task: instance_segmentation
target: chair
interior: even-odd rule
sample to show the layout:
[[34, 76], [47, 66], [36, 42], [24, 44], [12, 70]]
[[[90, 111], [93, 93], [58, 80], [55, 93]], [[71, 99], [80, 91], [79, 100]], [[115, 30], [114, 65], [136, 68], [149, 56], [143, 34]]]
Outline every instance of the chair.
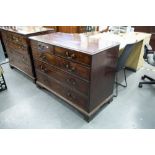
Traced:
[[[152, 48], [150, 48], [150, 45], [145, 45], [144, 58], [145, 61], [149, 64], [153, 66], [155, 66], [155, 52], [152, 51]], [[150, 85], [155, 84], [155, 79], [152, 78], [146, 75], [145, 75], [140, 78], [143, 80], [147, 79], [151, 81], [139, 82], [139, 86], [138, 84], [139, 88], [141, 88], [143, 87], [143, 84], [152, 84]]]
[[148, 57], [146, 56], [149, 54], [153, 54], [155, 52], [151, 49], [153, 48], [148, 44], [147, 43], [144, 47], [144, 56], [143, 57], [146, 62], [147, 62]]
[[7, 88], [7, 87], [3, 74], [3, 70], [1, 66], [0, 67], [0, 92], [6, 90]]
[[[127, 87], [126, 71], [125, 65], [127, 61], [128, 58], [133, 51], [134, 53], [134, 48], [141, 46], [141, 45], [143, 41], [144, 40], [131, 44], [126, 45], [121, 55], [119, 56], [117, 64], [116, 73], [116, 95], [113, 96], [116, 97], [118, 96], [118, 86]], [[117, 75], [119, 71], [120, 71], [123, 70], [124, 74], [125, 81], [125, 85], [122, 84], [118, 82], [118, 78]]]

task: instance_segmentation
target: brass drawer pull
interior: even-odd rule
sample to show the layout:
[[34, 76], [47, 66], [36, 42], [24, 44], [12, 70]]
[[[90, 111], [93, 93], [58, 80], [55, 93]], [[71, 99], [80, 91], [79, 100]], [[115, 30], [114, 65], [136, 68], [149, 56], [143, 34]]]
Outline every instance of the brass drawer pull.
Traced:
[[69, 52], [67, 52], [65, 53], [67, 57], [69, 56]]
[[72, 73], [73, 72], [75, 71], [75, 67], [72, 66], [71, 69]]
[[25, 61], [25, 57], [23, 57], [22, 60]]
[[38, 50], [44, 51], [50, 47], [43, 45], [39, 44], [38, 46]]
[[69, 69], [69, 65], [67, 64], [64, 66], [68, 69]]
[[73, 79], [66, 79], [66, 81], [74, 86], [75, 84], [76, 86], [76, 81]]
[[70, 55], [72, 56], [71, 57], [72, 59], [76, 57], [74, 53]]
[[21, 49], [25, 49], [25, 46], [23, 45], [21, 45]]
[[65, 67], [69, 72], [74, 72], [75, 71], [75, 67], [71, 66], [68, 64], [66, 64]]
[[47, 59], [45, 55], [44, 54], [40, 54], [39, 57], [41, 59], [43, 60], [41, 61], [46, 61]]
[[74, 59], [76, 57], [74, 53], [70, 54], [69, 54], [68, 50], [65, 54], [68, 59]]
[[44, 54], [42, 57], [42, 60], [46, 61], [44, 60], [46, 60], [46, 56]]
[[18, 45], [18, 48], [21, 49], [25, 49], [25, 46], [23, 45]]
[[19, 39], [17, 37], [13, 36], [12, 35], [12, 39], [16, 42], [19, 42]]
[[67, 96], [71, 99], [76, 99], [75, 96], [73, 96], [68, 90]]
[[40, 70], [45, 73], [49, 72], [48, 71], [46, 68], [41, 65], [40, 66]]

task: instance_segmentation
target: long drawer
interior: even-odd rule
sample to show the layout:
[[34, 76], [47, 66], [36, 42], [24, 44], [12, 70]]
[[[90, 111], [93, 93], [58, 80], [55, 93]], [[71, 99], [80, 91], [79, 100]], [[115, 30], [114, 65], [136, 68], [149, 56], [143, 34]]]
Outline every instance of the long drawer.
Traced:
[[34, 61], [36, 70], [38, 70], [57, 80], [58, 81], [59, 81], [63, 84], [67, 86], [77, 90], [81, 93], [87, 96], [89, 95], [89, 82], [84, 81], [78, 78], [77, 77], [70, 74], [62, 71], [63, 70], [58, 69], [53, 66], [50, 66], [49, 64], [36, 60]]
[[7, 52], [11, 52], [11, 54], [14, 50], [14, 53], [18, 52], [16, 53], [28, 55], [28, 50], [25, 46], [19, 45], [15, 45], [11, 43], [7, 44], [9, 43], [6, 44]]
[[19, 53], [20, 52], [15, 49], [9, 48], [7, 48], [8, 54], [10, 59], [10, 57], [12, 57], [17, 61], [24, 64], [31, 66], [31, 62], [30, 58], [28, 54], [25, 53], [27, 52]]
[[7, 53], [9, 54], [9, 63], [15, 67], [16, 67], [27, 74], [32, 77], [33, 75], [31, 66], [30, 62], [30, 58], [29, 57], [25, 55], [21, 55], [16, 53], [12, 53], [11, 52]]
[[47, 87], [58, 94], [70, 101], [75, 105], [81, 108], [86, 110], [87, 111], [88, 107], [87, 109], [88, 105], [88, 98], [82, 96], [76, 93], [71, 89], [68, 88], [63, 85], [62, 86], [59, 82], [58, 84], [54, 79], [52, 79], [41, 72], [40, 71], [36, 71], [37, 77], [37, 82], [39, 82]]
[[37, 51], [33, 49], [32, 48], [33, 58], [34, 58], [45, 62], [55, 66], [61, 69], [63, 69], [63, 70], [75, 75], [80, 76], [80, 77], [85, 79], [89, 81], [90, 79], [90, 68], [70, 61], [59, 57], [51, 54], [48, 52], [42, 52], [42, 53]]
[[8, 41], [7, 43], [7, 47], [10, 48], [11, 48], [20, 53], [23, 54], [23, 53], [28, 54], [28, 52], [27, 45], [22, 45], [11, 42]]
[[26, 43], [27, 45], [26, 38], [18, 34], [17, 34], [10, 32], [2, 32], [2, 34], [4, 34], [6, 39], [8, 40], [6, 41], [10, 41], [16, 43], [25, 45]]
[[23, 54], [21, 55], [20, 55], [22, 60], [25, 59], [27, 59], [24, 61], [28, 60], [29, 63], [27, 64], [30, 64], [30, 57], [29, 59], [27, 44], [18, 43], [12, 42], [14, 41], [9, 41], [6, 34], [9, 32], [2, 32], [3, 38], [5, 45], [5, 47], [7, 51], [7, 52], [9, 56], [11, 52], [11, 54], [17, 54], [15, 53], [19, 54]]
[[34, 51], [37, 51], [41, 53], [45, 53], [46, 52], [57, 55], [58, 56], [59, 56], [72, 61], [75, 62], [88, 66], [92, 65], [91, 64], [91, 56], [84, 53], [79, 52], [63, 48], [51, 45], [50, 45], [43, 43], [35, 41], [32, 41], [31, 39], [31, 46]]

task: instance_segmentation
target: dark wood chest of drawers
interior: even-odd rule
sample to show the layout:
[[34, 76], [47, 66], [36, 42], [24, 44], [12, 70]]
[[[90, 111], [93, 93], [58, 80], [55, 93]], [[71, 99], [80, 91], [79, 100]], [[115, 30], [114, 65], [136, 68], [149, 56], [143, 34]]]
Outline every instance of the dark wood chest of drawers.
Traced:
[[110, 101], [113, 97], [113, 89], [115, 76], [115, 72], [117, 61], [119, 48], [119, 44], [97, 39], [95, 40], [87, 37], [76, 34], [53, 33], [51, 34], [33, 37], [30, 37], [31, 42], [32, 54], [33, 56], [36, 74], [36, 84], [47, 89], [55, 94], [61, 98], [74, 107], [82, 113], [83, 113], [87, 120], [91, 119], [94, 115], [100, 108], [104, 104]]
[[34, 36], [42, 34], [52, 33], [53, 31], [53, 29], [42, 28], [38, 27], [16, 27], [16, 29], [8, 28], [0, 28], [1, 32], [1, 36], [7, 53], [9, 58], [10, 67], [12, 68], [16, 68], [21, 71], [27, 75], [32, 79], [35, 80], [35, 75], [33, 63], [31, 50], [30, 49], [30, 43], [28, 37], [30, 36]]

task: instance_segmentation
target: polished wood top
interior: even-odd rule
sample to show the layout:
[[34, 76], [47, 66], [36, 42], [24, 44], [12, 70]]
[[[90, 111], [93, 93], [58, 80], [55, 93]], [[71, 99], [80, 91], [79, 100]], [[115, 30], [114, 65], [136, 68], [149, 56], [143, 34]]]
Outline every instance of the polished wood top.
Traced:
[[1, 26], [0, 29], [3, 30], [4, 30], [16, 33], [27, 36], [30, 36], [37, 33], [45, 33], [43, 32], [49, 31], [53, 32], [55, 30], [51, 28], [47, 28], [39, 26]]
[[53, 33], [45, 35], [41, 35], [32, 37], [30, 37], [30, 39], [38, 41], [49, 44], [65, 48], [72, 50], [78, 51], [92, 55], [100, 52], [115, 46], [117, 46], [120, 44], [114, 41], [108, 41], [104, 38], [91, 38], [93, 37], [86, 35], [88, 34], [71, 34], [56, 32], [58, 33]]

